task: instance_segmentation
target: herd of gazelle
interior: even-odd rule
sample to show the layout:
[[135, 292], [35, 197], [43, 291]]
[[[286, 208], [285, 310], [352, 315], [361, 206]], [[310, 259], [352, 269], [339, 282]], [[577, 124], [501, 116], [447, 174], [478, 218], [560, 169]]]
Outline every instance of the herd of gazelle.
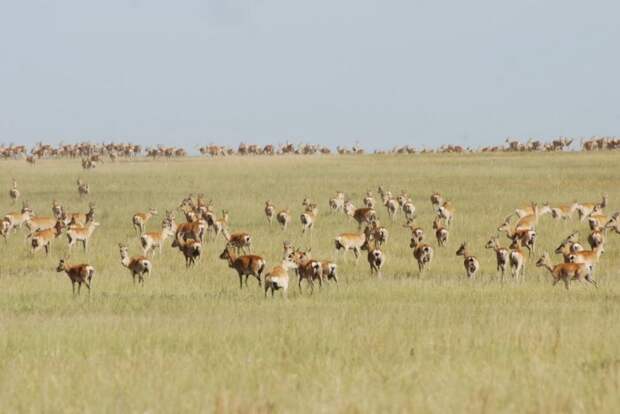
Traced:
[[[177, 208], [185, 217], [185, 223], [176, 224], [175, 212], [166, 210], [160, 231], [146, 232], [147, 223], [160, 213], [154, 208], [133, 215], [131, 221], [142, 248], [142, 255], [130, 257], [128, 245], [119, 244], [121, 264], [130, 271], [134, 282], [143, 283], [154, 267], [149, 257], [161, 252], [167, 239], [172, 237], [172, 246], [182, 252], [187, 267], [194, 265], [201, 257], [204, 243], [221, 235], [226, 241], [225, 247], [219, 257], [237, 272], [241, 289], [251, 276], [255, 277], [260, 287], [264, 283], [265, 295], [281, 289], [286, 296], [289, 283], [289, 270], [297, 273], [300, 292], [304, 280], [313, 292], [315, 282], [338, 281], [336, 262], [329, 260], [316, 260], [311, 257], [311, 250], [305, 251], [294, 248], [290, 242], [284, 241], [282, 262], [267, 271], [265, 258], [252, 253], [252, 236], [245, 232], [229, 232], [229, 212], [223, 209], [220, 218], [216, 217], [211, 201], [206, 201], [202, 195], [194, 197], [191, 193]], [[553, 265], [546, 251], [535, 265], [549, 270], [555, 282], [563, 281], [568, 289], [570, 280], [584, 280], [597, 286], [592, 275], [603, 251], [607, 231], [612, 230], [620, 234], [620, 212], [609, 216], [604, 213], [608, 200], [605, 194], [600, 202], [580, 203], [552, 206], [546, 203], [541, 206], [535, 203], [517, 209], [497, 227], [498, 235], [491, 236], [485, 247], [495, 252], [498, 272], [503, 280], [505, 272], [509, 269], [513, 278], [518, 279], [524, 277], [526, 257], [523, 248], [527, 249], [530, 255], [535, 251], [537, 235], [536, 226], [543, 215], [548, 214], [558, 220], [570, 220], [577, 213], [580, 221], [589, 223], [591, 231], [587, 239], [591, 250], [586, 250], [578, 241], [578, 233], [574, 232], [561, 242], [555, 252], [563, 257], [563, 263]], [[33, 255], [43, 249], [48, 256], [53, 242], [65, 232], [68, 242], [68, 251], [79, 242], [87, 252], [88, 242], [99, 225], [95, 218], [95, 203], [90, 203], [88, 212], [67, 213], [61, 203], [55, 200], [51, 204], [52, 216], [39, 216], [23, 201], [21, 211], [5, 215], [1, 222], [0, 233], [5, 239], [22, 227], [26, 229]], [[334, 240], [335, 253], [351, 251], [357, 262], [363, 251], [367, 251], [367, 259], [371, 274], [380, 275], [387, 260], [382, 248], [389, 241], [389, 230], [379, 222], [376, 208], [378, 203], [372, 191], [367, 191], [359, 208], [340, 191], [327, 202], [332, 213], [342, 213], [357, 224], [357, 231], [338, 234]], [[433, 245], [424, 242], [425, 232], [416, 222], [416, 208], [408, 194], [403, 191], [397, 196], [380, 186], [377, 191], [378, 198], [385, 208], [390, 221], [394, 222], [401, 211], [407, 223], [402, 226], [411, 231], [410, 247], [421, 274], [430, 267], [435, 251]], [[439, 193], [435, 192], [429, 197], [436, 215], [432, 225], [438, 249], [446, 246], [455, 214], [455, 207]], [[95, 270], [89, 264], [68, 265], [64, 257], [56, 270], [66, 272], [78, 294], [83, 283], [89, 289]], [[311, 233], [319, 217], [318, 204], [305, 197], [302, 203], [303, 210], [300, 215], [301, 231]], [[290, 208], [279, 209], [270, 201], [265, 201], [264, 213], [270, 226], [275, 220], [285, 231], [291, 222]], [[467, 243], [462, 242], [455, 254], [462, 257], [467, 278], [474, 278], [480, 269], [480, 262], [470, 251]], [[14, 178], [8, 195], [15, 204], [21, 196]], [[90, 192], [88, 185], [77, 179], [79, 197], [87, 196]], [[504, 232], [511, 242], [505, 248], [501, 244], [498, 232]]]

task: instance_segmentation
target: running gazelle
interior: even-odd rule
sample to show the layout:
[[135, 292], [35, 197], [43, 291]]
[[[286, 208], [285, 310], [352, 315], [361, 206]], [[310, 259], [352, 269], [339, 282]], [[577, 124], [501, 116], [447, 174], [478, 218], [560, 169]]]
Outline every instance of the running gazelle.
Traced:
[[480, 265], [478, 259], [474, 256], [469, 254], [469, 252], [467, 249], [467, 243], [464, 241], [456, 252], [456, 256], [464, 256], [464, 265], [466, 272], [467, 278], [474, 278], [476, 274], [480, 269]]

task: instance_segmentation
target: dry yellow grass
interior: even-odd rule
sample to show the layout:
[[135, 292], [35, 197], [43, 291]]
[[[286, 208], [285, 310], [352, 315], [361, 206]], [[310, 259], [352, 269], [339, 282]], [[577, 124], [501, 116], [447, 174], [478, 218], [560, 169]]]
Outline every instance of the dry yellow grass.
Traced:
[[[32, 167], [23, 162], [0, 162], [1, 211], [12, 211], [8, 194], [11, 176], [17, 178], [23, 196], [39, 214], [49, 215], [52, 198], [62, 201], [69, 211], [87, 211], [88, 201], [96, 201], [99, 226], [86, 255], [78, 248], [68, 262], [88, 262], [97, 268], [92, 295], [73, 298], [67, 275], [53, 272], [58, 260], [66, 251], [65, 236], [55, 241], [51, 256], [31, 257], [21, 232], [0, 245], [0, 411], [5, 412], [198, 412], [615, 412], [620, 408], [620, 363], [619, 292], [620, 236], [611, 234], [597, 272], [600, 289], [575, 284], [569, 292], [558, 286], [552, 289], [549, 274], [527, 261], [525, 283], [497, 281], [493, 252], [484, 249], [484, 243], [508, 213], [531, 200], [550, 203], [599, 200], [601, 193], [609, 192], [608, 213], [620, 208], [620, 154], [538, 154], [237, 158], [213, 160], [198, 158], [177, 161], [104, 163], [91, 172], [83, 172], [78, 161], [43, 161]], [[130, 216], [154, 206], [160, 213], [177, 205], [189, 192], [204, 192], [217, 208], [230, 210], [231, 229], [251, 232], [256, 252], [266, 257], [269, 267], [279, 261], [284, 238], [311, 249], [315, 257], [333, 258], [333, 236], [357, 228], [343, 216], [328, 213], [327, 199], [341, 189], [359, 206], [365, 191], [381, 184], [395, 192], [409, 191], [418, 209], [418, 221], [431, 241], [432, 211], [428, 197], [436, 189], [450, 199], [458, 209], [447, 248], [437, 250], [431, 270], [420, 278], [408, 245], [409, 231], [401, 227], [404, 218], [391, 225], [382, 206], [377, 211], [390, 231], [383, 280], [371, 279], [364, 257], [355, 268], [351, 259], [339, 261], [340, 287], [330, 286], [312, 296], [298, 294], [294, 277], [288, 302], [279, 297], [265, 299], [253, 279], [249, 289], [239, 290], [237, 275], [217, 258], [224, 245], [223, 238], [206, 245], [204, 258], [192, 269], [186, 272], [182, 255], [167, 244], [163, 255], [154, 257], [154, 272], [143, 288], [133, 287], [129, 272], [120, 265], [118, 242], [128, 243], [133, 254], [140, 252]], [[539, 224], [539, 252], [550, 249], [575, 228], [587, 236], [586, 223], [556, 222], [546, 215]], [[262, 208], [268, 198], [279, 208], [290, 206], [294, 221], [287, 233], [267, 224]], [[321, 209], [312, 237], [302, 236], [298, 216], [305, 196], [317, 201]], [[483, 265], [477, 280], [466, 280], [461, 258], [454, 256], [459, 243], [466, 240]], [[77, 176], [90, 184], [91, 196], [80, 201], [75, 185]], [[161, 215], [148, 224], [150, 231], [158, 228]]]

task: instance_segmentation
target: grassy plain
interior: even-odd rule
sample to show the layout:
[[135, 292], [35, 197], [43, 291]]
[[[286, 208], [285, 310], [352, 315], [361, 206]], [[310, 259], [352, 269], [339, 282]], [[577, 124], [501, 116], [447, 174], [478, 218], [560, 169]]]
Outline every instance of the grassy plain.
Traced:
[[[42, 161], [34, 167], [15, 161], [0, 161], [0, 210], [13, 211], [7, 195], [11, 177], [17, 178], [23, 196], [39, 214], [49, 215], [52, 199], [60, 200], [70, 211], [86, 211], [88, 201], [96, 201], [99, 223], [87, 255], [76, 249], [69, 262], [88, 262], [97, 268], [92, 296], [73, 298], [67, 276], [53, 272], [59, 258], [67, 250], [64, 236], [55, 242], [51, 256], [31, 257], [21, 232], [0, 246], [0, 412], [417, 412], [617, 412], [620, 408], [620, 236], [611, 234], [596, 274], [600, 288], [576, 284], [568, 292], [559, 286], [552, 288], [549, 275], [528, 261], [524, 283], [497, 281], [494, 253], [482, 247], [508, 213], [532, 200], [543, 202], [599, 201], [602, 192], [609, 192], [608, 213], [620, 209], [620, 153], [550, 154], [282, 157], [208, 159], [196, 158], [174, 161], [104, 163], [91, 172], [82, 172], [79, 161]], [[341, 189], [359, 206], [365, 191], [381, 184], [396, 193], [403, 189], [411, 194], [429, 241], [433, 214], [428, 196], [436, 189], [449, 198], [458, 210], [448, 247], [438, 250], [430, 272], [420, 277], [408, 246], [409, 234], [400, 221], [390, 225], [384, 207], [377, 210], [390, 232], [383, 280], [370, 278], [366, 262], [338, 261], [341, 283], [311, 295], [298, 293], [294, 278], [288, 300], [265, 298], [253, 279], [249, 289], [239, 290], [237, 275], [217, 258], [224, 245], [223, 239], [206, 245], [206, 257], [187, 272], [181, 254], [167, 245], [162, 256], [154, 258], [154, 273], [143, 288], [133, 287], [129, 272], [119, 264], [118, 242], [128, 242], [132, 255], [139, 252], [130, 217], [153, 206], [161, 212], [178, 204], [189, 192], [204, 192], [217, 208], [231, 211], [231, 230], [247, 230], [253, 235], [255, 250], [267, 259], [269, 267], [279, 261], [284, 238], [311, 249], [315, 257], [333, 258], [333, 238], [337, 233], [356, 229], [344, 216], [328, 213], [327, 199]], [[550, 250], [574, 228], [587, 235], [586, 225], [576, 222], [556, 222], [546, 215], [539, 224], [539, 251]], [[266, 199], [293, 211], [293, 224], [287, 232], [267, 225], [262, 208]], [[317, 201], [322, 209], [312, 238], [301, 235], [298, 218], [305, 195]], [[467, 240], [483, 268], [477, 280], [466, 280], [461, 258], [454, 255], [459, 242]], [[75, 184], [77, 176], [91, 185], [89, 200], [79, 200]], [[161, 218], [152, 220], [148, 229], [157, 229]]]

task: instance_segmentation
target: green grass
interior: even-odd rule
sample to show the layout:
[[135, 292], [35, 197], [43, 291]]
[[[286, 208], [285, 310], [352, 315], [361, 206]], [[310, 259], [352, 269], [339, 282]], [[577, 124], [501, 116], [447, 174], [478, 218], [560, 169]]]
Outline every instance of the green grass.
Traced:
[[[72, 297], [69, 278], [54, 271], [59, 257], [67, 253], [65, 236], [55, 241], [50, 257], [30, 255], [21, 231], [0, 247], [0, 411], [5, 412], [511, 412], [616, 412], [620, 407], [620, 361], [619, 294], [620, 236], [611, 234], [596, 275], [600, 288], [576, 284], [568, 291], [551, 285], [550, 275], [527, 261], [525, 282], [497, 281], [494, 254], [482, 246], [507, 214], [532, 200], [543, 202], [599, 201], [601, 193], [609, 192], [608, 214], [620, 208], [620, 153], [564, 154], [437, 155], [338, 157], [267, 157], [106, 163], [89, 172], [82, 171], [78, 161], [42, 161], [34, 167], [15, 161], [0, 161], [1, 210], [12, 211], [7, 194], [11, 177], [17, 178], [22, 195], [40, 215], [50, 215], [52, 198], [61, 201], [69, 211], [87, 211], [88, 200], [96, 202], [99, 223], [87, 255], [77, 248], [68, 262], [86, 262], [97, 268], [92, 296]], [[252, 279], [249, 289], [239, 290], [236, 273], [217, 257], [225, 245], [222, 239], [206, 245], [204, 258], [192, 269], [186, 271], [182, 254], [166, 245], [163, 255], [154, 257], [154, 272], [143, 288], [133, 286], [129, 272], [120, 265], [118, 242], [127, 242], [133, 255], [140, 251], [131, 223], [131, 215], [155, 206], [160, 212], [176, 206], [189, 192], [204, 192], [217, 208], [230, 210], [231, 229], [251, 232], [256, 252], [264, 256], [270, 267], [279, 261], [284, 238], [312, 251], [315, 258], [333, 258], [333, 236], [357, 228], [343, 216], [328, 213], [327, 199], [341, 189], [359, 206], [365, 191], [381, 184], [396, 193], [403, 189], [412, 195], [421, 224], [432, 242], [430, 193], [437, 189], [458, 208], [448, 247], [437, 250], [430, 272], [419, 277], [402, 216], [392, 225], [383, 207], [377, 210], [390, 231], [383, 280], [371, 278], [364, 257], [356, 267], [351, 259], [338, 261], [341, 284], [300, 296], [293, 276], [288, 300], [265, 298]], [[585, 241], [587, 226], [576, 221], [560, 223], [545, 215], [538, 227], [539, 251], [552, 249], [572, 230], [579, 229]], [[312, 238], [301, 235], [298, 217], [304, 196], [318, 201], [321, 211]], [[279, 208], [290, 206], [294, 221], [287, 232], [267, 225], [262, 208], [268, 198]], [[459, 243], [466, 240], [483, 267], [476, 280], [466, 280], [461, 258], [454, 255]], [[77, 176], [91, 185], [91, 198], [80, 201], [75, 184]], [[149, 223], [149, 229], [157, 229], [161, 216]]]

